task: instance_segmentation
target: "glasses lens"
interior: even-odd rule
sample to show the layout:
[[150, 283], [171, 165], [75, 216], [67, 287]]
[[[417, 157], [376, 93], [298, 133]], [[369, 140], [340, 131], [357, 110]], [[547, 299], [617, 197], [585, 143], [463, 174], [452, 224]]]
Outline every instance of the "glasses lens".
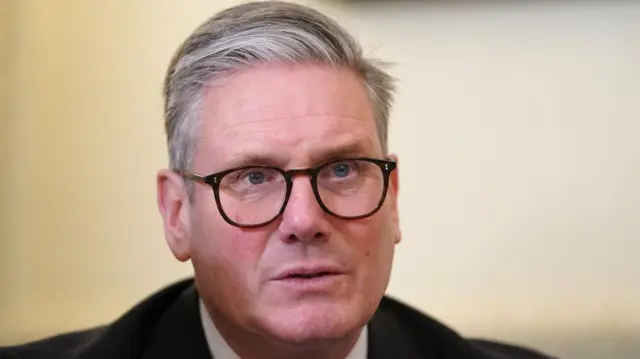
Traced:
[[273, 219], [279, 212], [285, 199], [287, 186], [284, 176], [277, 170], [259, 167], [252, 167], [237, 170], [227, 174], [221, 179], [219, 190], [220, 203], [225, 214], [230, 220], [240, 225], [257, 225]]
[[383, 195], [384, 187], [384, 174], [382, 170], [377, 164], [364, 160], [347, 160], [329, 163], [321, 168], [317, 180], [318, 192], [323, 203], [330, 211], [339, 216], [346, 217], [356, 217], [365, 215], [375, 210]]

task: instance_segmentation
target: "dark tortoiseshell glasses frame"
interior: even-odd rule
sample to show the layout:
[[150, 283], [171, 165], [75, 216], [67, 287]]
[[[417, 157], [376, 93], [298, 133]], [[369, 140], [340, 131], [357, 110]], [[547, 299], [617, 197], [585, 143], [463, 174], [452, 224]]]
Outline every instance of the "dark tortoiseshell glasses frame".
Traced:
[[[349, 220], [354, 220], [366, 218], [376, 213], [381, 208], [384, 203], [386, 196], [392, 171], [396, 169], [396, 162], [393, 161], [362, 157], [336, 159], [313, 168], [302, 168], [286, 170], [273, 166], [251, 165], [233, 168], [212, 174], [204, 176], [185, 171], [178, 171], [184, 178], [208, 185], [213, 189], [216, 205], [221, 215], [226, 222], [234, 226], [242, 228], [254, 228], [264, 226], [274, 221], [283, 214], [289, 200], [293, 186], [293, 179], [300, 175], [309, 177], [314, 195], [321, 208], [327, 213], [338, 218]], [[224, 177], [229, 174], [240, 170], [253, 168], [258, 169], [263, 169], [276, 171], [282, 175], [286, 182], [286, 192], [281, 207], [273, 217], [265, 221], [259, 223], [251, 224], [238, 223], [231, 219], [225, 212], [220, 197], [220, 185]], [[365, 213], [353, 216], [346, 216], [338, 214], [332, 211], [326, 206], [321, 197], [318, 187], [318, 176], [323, 169], [333, 164], [348, 161], [364, 161], [376, 165], [380, 170], [383, 176], [383, 186], [379, 201], [373, 209]]]

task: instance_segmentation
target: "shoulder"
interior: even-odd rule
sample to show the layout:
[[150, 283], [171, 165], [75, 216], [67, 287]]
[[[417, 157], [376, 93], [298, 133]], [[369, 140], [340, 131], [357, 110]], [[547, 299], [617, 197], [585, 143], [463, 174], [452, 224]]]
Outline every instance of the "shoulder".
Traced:
[[393, 321], [395, 326], [403, 331], [403, 335], [407, 337], [415, 348], [417, 352], [422, 353], [426, 356], [430, 355], [440, 358], [499, 359], [553, 359], [553, 357], [528, 347], [504, 342], [482, 339], [472, 339], [463, 337], [447, 326], [432, 317], [393, 298], [385, 296], [380, 304], [379, 312], [386, 317]]
[[184, 291], [192, 286], [194, 280], [188, 279], [173, 284], [160, 290], [142, 301], [111, 324], [74, 332], [65, 333], [42, 339], [9, 347], [0, 347], [0, 359], [74, 359], [83, 357], [89, 351], [111, 352], [116, 345], [129, 353], [138, 350], [138, 345], [142, 345], [147, 340], [155, 325], [169, 306], [171, 306]]
[[54, 336], [10, 347], [0, 347], [0, 359], [43, 359], [47, 358], [70, 359], [75, 358], [83, 349], [99, 337], [106, 327], [98, 327], [93, 329], [67, 333]]
[[497, 358], [539, 359], [557, 359], [534, 349], [507, 343], [481, 339], [469, 339], [468, 341], [471, 345], [488, 354], [492, 355]]

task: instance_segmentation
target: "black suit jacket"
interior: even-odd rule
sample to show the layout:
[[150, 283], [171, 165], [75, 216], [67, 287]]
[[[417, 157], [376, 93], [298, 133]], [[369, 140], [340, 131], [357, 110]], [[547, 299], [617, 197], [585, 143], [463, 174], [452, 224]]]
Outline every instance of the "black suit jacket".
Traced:
[[[0, 359], [160, 359], [165, 358], [212, 359], [204, 334], [199, 316], [198, 295], [191, 279], [171, 285], [146, 299], [110, 325], [83, 331], [65, 334], [14, 347], [0, 348]], [[478, 340], [466, 340], [433, 319], [389, 297], [384, 297], [369, 325], [368, 359], [543, 359], [548, 357], [530, 350], [501, 343]]]

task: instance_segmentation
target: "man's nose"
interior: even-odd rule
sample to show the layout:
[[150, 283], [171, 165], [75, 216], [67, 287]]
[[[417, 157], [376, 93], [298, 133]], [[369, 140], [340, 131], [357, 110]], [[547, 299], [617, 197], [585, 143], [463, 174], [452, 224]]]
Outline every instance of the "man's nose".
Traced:
[[329, 232], [326, 215], [315, 197], [309, 176], [300, 175], [293, 178], [293, 184], [289, 200], [284, 212], [281, 224], [283, 239], [288, 242], [297, 241], [302, 241], [307, 242], [315, 240], [327, 240]]

